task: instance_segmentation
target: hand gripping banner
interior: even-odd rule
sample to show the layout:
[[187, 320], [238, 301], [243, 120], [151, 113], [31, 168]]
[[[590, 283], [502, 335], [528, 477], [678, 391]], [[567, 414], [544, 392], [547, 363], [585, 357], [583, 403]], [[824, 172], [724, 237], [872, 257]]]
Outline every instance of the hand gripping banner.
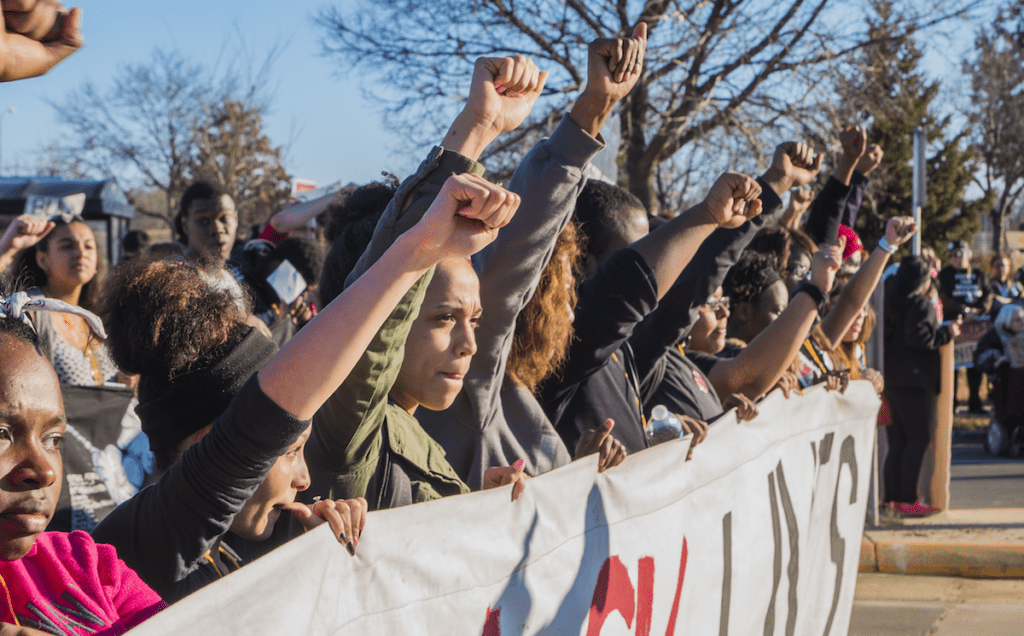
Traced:
[[529, 481], [522, 499], [511, 504], [507, 487], [371, 514], [354, 559], [323, 526], [189, 597], [131, 632], [132, 636], [188, 633], [200, 624], [203, 634], [437, 634], [475, 636], [518, 636], [526, 634], [605, 635], [846, 635], [849, 627], [864, 519], [878, 400], [868, 382], [852, 382], [845, 396], [816, 387], [786, 401], [777, 391], [759, 405], [760, 415], [754, 422], [737, 423], [731, 413], [712, 426], [708, 438], [686, 463], [686, 441], [670, 442], [629, 457], [622, 465], [598, 475], [595, 455]]

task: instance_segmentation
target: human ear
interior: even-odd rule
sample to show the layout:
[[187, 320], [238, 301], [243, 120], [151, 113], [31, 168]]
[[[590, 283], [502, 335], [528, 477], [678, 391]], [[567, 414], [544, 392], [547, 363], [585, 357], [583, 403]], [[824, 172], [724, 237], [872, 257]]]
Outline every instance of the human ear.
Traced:
[[44, 251], [37, 248], [35, 252], [35, 258], [37, 266], [46, 274], [49, 275], [50, 271], [50, 263], [48, 254]]

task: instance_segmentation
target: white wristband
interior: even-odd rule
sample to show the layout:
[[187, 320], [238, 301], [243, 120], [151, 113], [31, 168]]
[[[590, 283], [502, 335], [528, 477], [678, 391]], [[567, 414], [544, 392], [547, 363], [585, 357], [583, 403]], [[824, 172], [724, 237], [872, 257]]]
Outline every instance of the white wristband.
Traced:
[[889, 254], [893, 254], [897, 251], [898, 247], [890, 244], [887, 240], [885, 236], [882, 236], [879, 240], [876, 246]]

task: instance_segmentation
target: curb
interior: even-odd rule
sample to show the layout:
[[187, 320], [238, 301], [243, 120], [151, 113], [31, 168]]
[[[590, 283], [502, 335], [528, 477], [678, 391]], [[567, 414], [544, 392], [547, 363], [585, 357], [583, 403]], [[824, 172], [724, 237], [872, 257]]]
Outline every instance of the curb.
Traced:
[[956, 542], [901, 541], [873, 541], [864, 535], [861, 546], [859, 571], [901, 574], [915, 574], [968, 577], [973, 578], [1024, 578], [1024, 544], [995, 544]]

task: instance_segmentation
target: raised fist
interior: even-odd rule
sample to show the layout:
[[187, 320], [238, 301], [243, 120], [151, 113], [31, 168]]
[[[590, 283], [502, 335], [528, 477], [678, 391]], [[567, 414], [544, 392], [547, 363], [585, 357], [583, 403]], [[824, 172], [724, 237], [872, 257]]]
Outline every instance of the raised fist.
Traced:
[[82, 47], [83, 41], [79, 30], [81, 18], [80, 10], [76, 8], [67, 13], [62, 13], [64, 7], [55, 0], [4, 0], [0, 17], [0, 81], [12, 81], [41, 75]]
[[790, 141], [777, 146], [773, 157], [772, 168], [782, 174], [788, 181], [791, 188], [798, 188], [808, 184], [816, 177], [821, 167], [823, 156], [819, 154], [815, 154], [812, 148], [806, 144], [798, 142]]
[[535, 63], [524, 55], [510, 57], [481, 57], [476, 60], [469, 96], [464, 111], [472, 116], [476, 123], [494, 129], [499, 133], [511, 131], [518, 127], [530, 113], [545, 84], [548, 74], [539, 70]]
[[860, 158], [855, 169], [866, 176], [872, 172], [880, 163], [884, 154], [880, 146], [876, 144], [870, 144], [867, 148], [865, 152]]
[[887, 224], [885, 233], [885, 237], [888, 243], [893, 246], [898, 246], [904, 243], [912, 237], [916, 231], [917, 227], [912, 217], [908, 216], [902, 216], [890, 219]]
[[634, 28], [631, 38], [604, 38], [593, 41], [588, 47], [588, 78], [584, 94], [599, 95], [616, 102], [630, 92], [640, 76], [643, 64], [647, 41], [647, 24], [642, 22]]
[[434, 263], [448, 257], [468, 257], [482, 249], [497, 237], [498, 230], [509, 222], [517, 210], [521, 200], [520, 196], [471, 173], [450, 176], [442, 187], [438, 195], [419, 223], [409, 230], [411, 237], [418, 241], [421, 252], [430, 256], [429, 261]]
[[866, 138], [866, 130], [860, 126], [848, 126], [839, 136], [845, 158], [852, 161], [859, 161], [862, 156], [865, 152]]
[[758, 197], [761, 192], [761, 187], [754, 179], [748, 176], [732, 172], [726, 172], [718, 178], [703, 202], [708, 211], [719, 226], [732, 228], [738, 227], [761, 212], [761, 203]]

